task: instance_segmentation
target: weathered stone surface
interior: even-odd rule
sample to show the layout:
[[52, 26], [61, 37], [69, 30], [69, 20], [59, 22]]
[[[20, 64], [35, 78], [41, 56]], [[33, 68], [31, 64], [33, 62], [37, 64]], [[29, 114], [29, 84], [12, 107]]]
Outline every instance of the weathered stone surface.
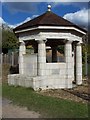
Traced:
[[43, 76], [32, 77], [28, 75], [29, 76], [25, 75], [13, 74], [15, 75], [8, 75], [8, 84], [10, 85], [21, 86], [26, 87], [30, 87], [34, 89], [35, 90], [43, 89], [42, 90], [46, 89], [50, 89], [65, 88], [72, 88], [72, 81], [69, 80], [67, 84], [66, 80], [64, 76], [63, 77], [58, 75]]

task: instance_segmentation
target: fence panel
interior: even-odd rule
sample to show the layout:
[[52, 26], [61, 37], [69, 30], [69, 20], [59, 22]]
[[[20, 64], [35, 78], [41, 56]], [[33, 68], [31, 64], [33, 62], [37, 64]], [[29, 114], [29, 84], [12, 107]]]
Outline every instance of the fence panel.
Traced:
[[9, 52], [11, 53], [3, 54], [2, 52], [1, 56], [3, 57], [1, 57], [2, 61], [2, 64], [9, 64], [13, 66], [18, 64], [18, 52]]

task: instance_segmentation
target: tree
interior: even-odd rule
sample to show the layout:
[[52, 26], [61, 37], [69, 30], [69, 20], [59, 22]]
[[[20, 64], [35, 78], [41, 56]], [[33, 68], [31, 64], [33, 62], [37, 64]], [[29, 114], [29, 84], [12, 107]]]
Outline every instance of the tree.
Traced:
[[19, 48], [18, 47], [18, 40], [15, 35], [12, 31], [4, 30], [2, 30], [2, 50], [6, 50]]

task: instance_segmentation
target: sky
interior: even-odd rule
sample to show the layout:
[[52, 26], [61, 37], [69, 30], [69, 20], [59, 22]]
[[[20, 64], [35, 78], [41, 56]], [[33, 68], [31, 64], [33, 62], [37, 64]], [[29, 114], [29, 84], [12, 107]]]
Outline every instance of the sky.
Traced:
[[[88, 25], [90, 20], [89, 21], [88, 13], [90, 10], [89, 5], [88, 0], [87, 0], [83, 2], [72, 2], [76, 0], [71, 1], [73, 0], [64, 0], [67, 2], [50, 2], [51, 1], [47, 2], [22, 2], [18, 0], [20, 2], [7, 2], [4, 0], [0, 2], [0, 6], [2, 9], [2, 14], [0, 14], [0, 24], [3, 23], [5, 23], [11, 27], [15, 28], [17, 26], [23, 24], [23, 23], [28, 21], [46, 12], [47, 11], [47, 7], [49, 3], [51, 6], [51, 11], [58, 15], [59, 16], [63, 17], [63, 18], [68, 20], [74, 23], [83, 27], [83, 28], [87, 28]], [[47, 0], [45, 0], [47, 1], [49, 0]]]

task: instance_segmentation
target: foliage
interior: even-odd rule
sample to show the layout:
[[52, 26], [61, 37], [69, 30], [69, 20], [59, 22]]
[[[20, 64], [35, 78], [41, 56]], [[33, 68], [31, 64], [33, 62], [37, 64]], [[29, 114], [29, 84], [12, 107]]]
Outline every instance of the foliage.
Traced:
[[55, 98], [48, 96], [44, 96], [37, 93], [30, 88], [17, 87], [9, 86], [7, 84], [3, 84], [3, 97], [5, 97], [12, 100], [14, 104], [20, 105], [22, 106], [26, 106], [29, 110], [38, 111], [42, 116], [40, 117], [44, 118], [48, 117], [46, 118], [80, 118], [87, 117], [88, 115], [88, 109], [87, 104], [79, 103], [72, 101], [66, 100]]
[[27, 49], [33, 49], [32, 45], [27, 45], [29, 46], [26, 46]]
[[18, 40], [13, 32], [8, 30], [2, 30], [2, 48], [5, 49], [16, 49], [18, 46]]
[[[82, 74], [84, 78], [86, 75], [86, 71], [85, 73], [86, 69], [86, 65], [84, 63], [82, 66]], [[89, 62], [87, 68], [88, 72], [88, 76], [90, 73], [90, 64]]]
[[[85, 52], [88, 52], [87, 47], [85, 44], [82, 46], [82, 59], [83, 65], [85, 62]], [[57, 49], [60, 53], [64, 54], [64, 45], [59, 45]], [[88, 58], [90, 56], [88, 53]], [[88, 62], [90, 60], [89, 58]]]
[[64, 54], [64, 45], [59, 45], [57, 48], [58, 52], [59, 52], [63, 54]]
[[85, 58], [86, 46], [84, 44], [82, 47], [82, 62], [85, 63]]
[[87, 48], [89, 49], [87, 51], [88, 55], [88, 62], [90, 65], [90, 44], [88, 44]]

